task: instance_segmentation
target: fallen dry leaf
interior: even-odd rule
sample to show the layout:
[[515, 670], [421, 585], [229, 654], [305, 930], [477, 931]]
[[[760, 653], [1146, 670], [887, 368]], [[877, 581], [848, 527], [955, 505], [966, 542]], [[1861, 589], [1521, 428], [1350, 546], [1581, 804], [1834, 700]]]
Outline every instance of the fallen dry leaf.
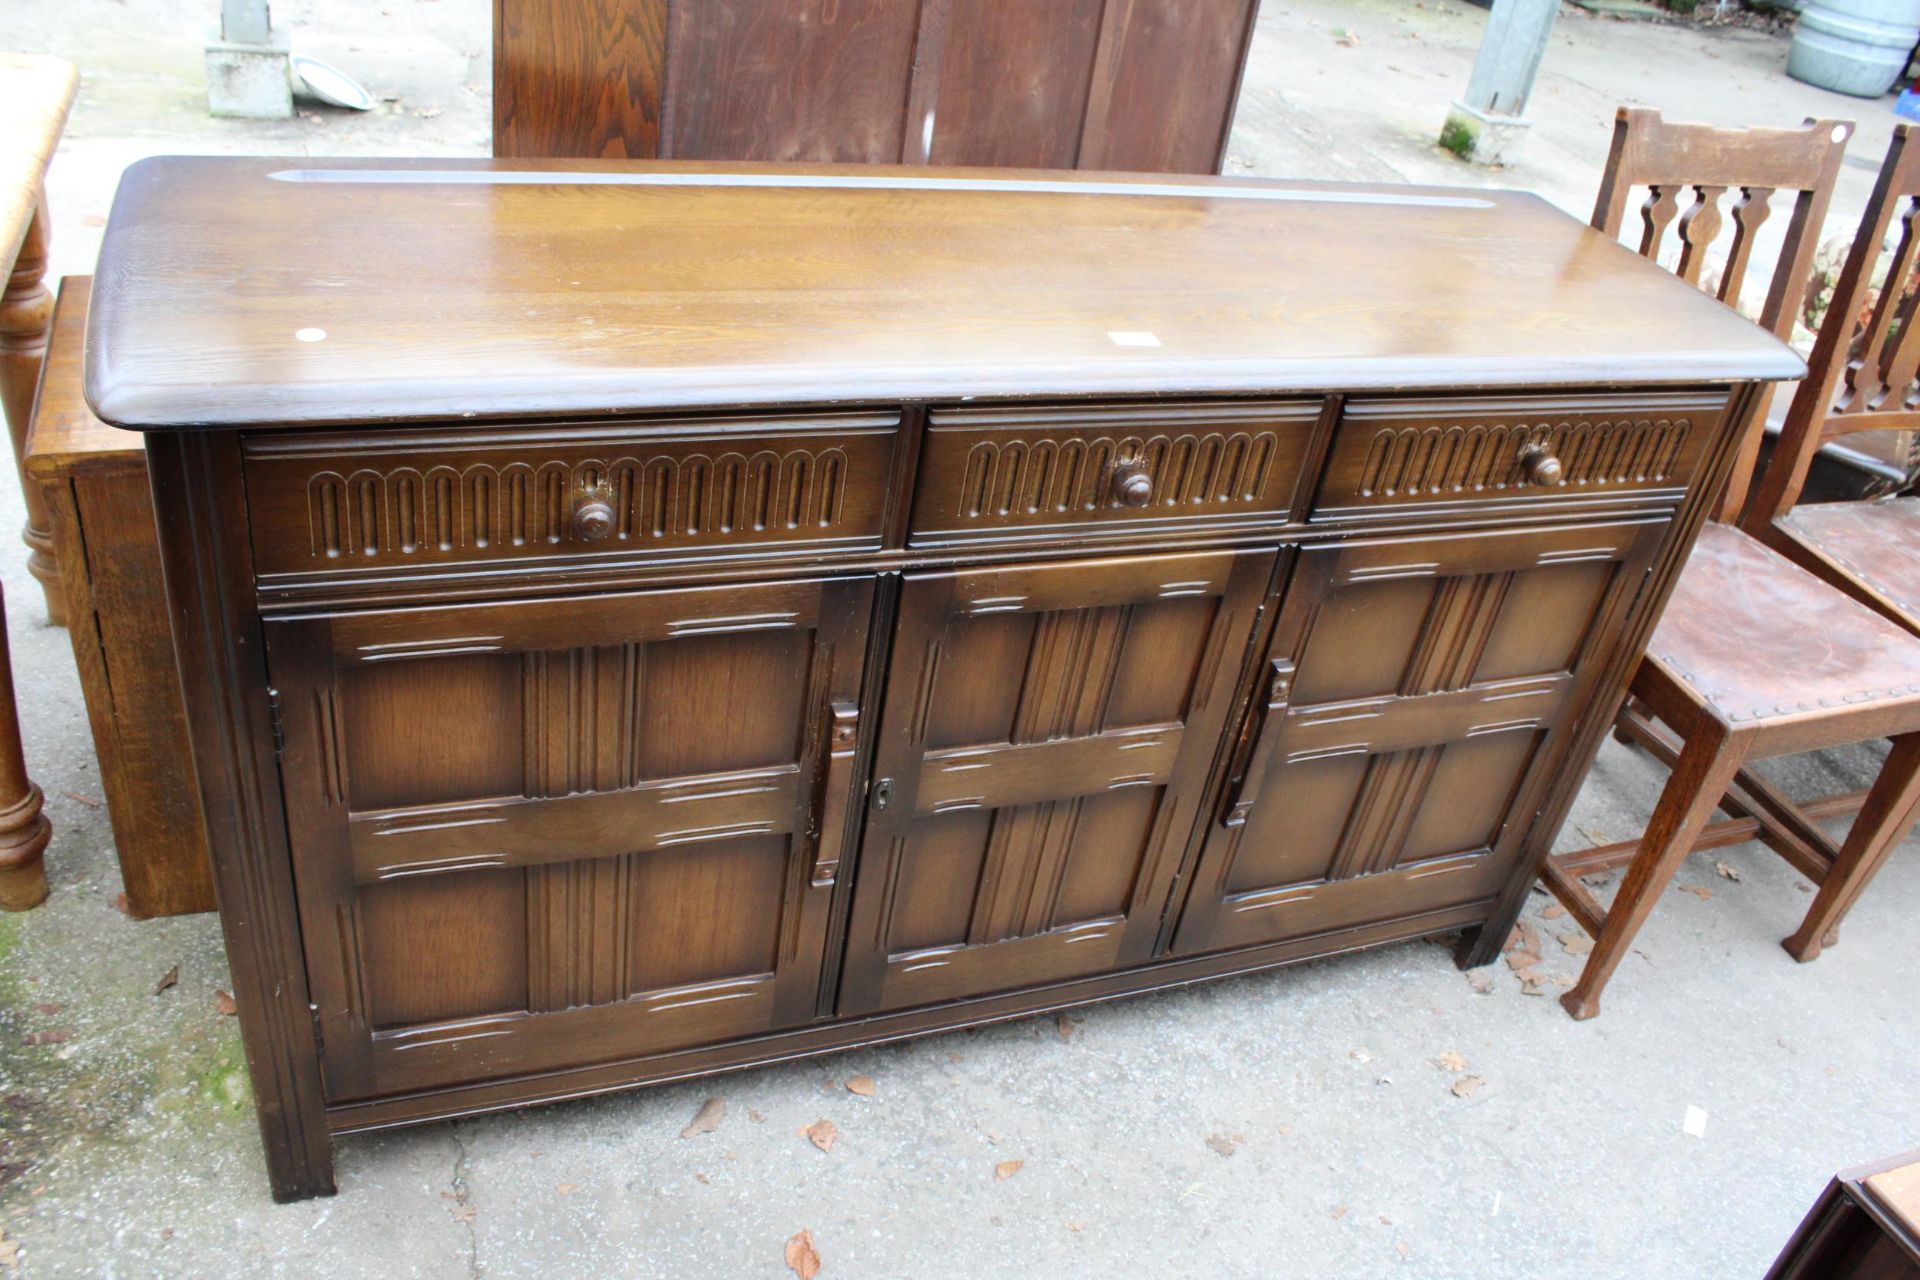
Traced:
[[1451, 1085], [1451, 1091], [1456, 1097], [1465, 1098], [1470, 1098], [1477, 1094], [1486, 1083], [1483, 1077], [1476, 1075], [1462, 1076]]
[[680, 1138], [686, 1139], [712, 1132], [718, 1128], [726, 1113], [726, 1103], [723, 1097], [715, 1096], [707, 1099], [695, 1116], [681, 1131]]
[[1332, 1211], [1332, 1217], [1336, 1220], [1344, 1218], [1350, 1211], [1350, 1206], [1344, 1204], [1335, 1207]]
[[1003, 1181], [1013, 1176], [1023, 1167], [1024, 1161], [1018, 1159], [999, 1162], [994, 1169], [994, 1181]]
[[837, 1128], [831, 1120], [821, 1119], [804, 1130], [805, 1137], [823, 1153], [830, 1152], [838, 1136]]
[[71, 1037], [70, 1031], [62, 1029], [56, 1029], [30, 1033], [23, 1037], [23, 1044], [31, 1046], [66, 1043]]
[[1714, 895], [1712, 889], [1703, 886], [1685, 885], [1678, 885], [1682, 891], [1693, 894], [1703, 901], [1709, 901]]
[[159, 980], [153, 988], [153, 994], [156, 996], [177, 984], [180, 973], [180, 967], [176, 964], [167, 971]]
[[1564, 917], [1567, 913], [1564, 906], [1556, 902], [1549, 905], [1542, 912], [1543, 917], [1547, 919], [1556, 919]]
[[1064, 1041], [1070, 1039], [1077, 1025], [1076, 1021], [1067, 1015], [1062, 1014], [1056, 1020], [1056, 1027], [1060, 1039]]
[[1219, 1133], [1215, 1133], [1208, 1136], [1205, 1140], [1205, 1144], [1211, 1149], [1223, 1157], [1232, 1157], [1238, 1145], [1245, 1141], [1244, 1135], [1230, 1135]]
[[557, 1193], [564, 1196], [573, 1194], [579, 1190], [578, 1184], [567, 1182], [557, 1183], [556, 1190]]
[[448, 1209], [454, 1220], [464, 1224], [471, 1224], [477, 1216], [477, 1211], [474, 1206], [467, 1204], [457, 1204]]
[[101, 801], [69, 791], [64, 791], [59, 793], [64, 797], [90, 808], [100, 808]]
[[1592, 952], [1594, 944], [1592, 939], [1583, 932], [1577, 932], [1558, 935], [1558, 939], [1563, 949], [1569, 954], [1576, 956], [1585, 956]]
[[754, 1108], [750, 1108], [748, 1114], [749, 1120], [754, 1123], [764, 1123], [765, 1119], [764, 1115]]
[[1466, 973], [1466, 980], [1475, 992], [1482, 995], [1489, 994], [1493, 986], [1492, 977], [1484, 971], [1477, 970]]
[[1395, 1243], [1395, 1248], [1403, 1259], [1408, 1259], [1411, 1255], [1411, 1247], [1406, 1241], [1399, 1241]]
[[237, 1014], [237, 1004], [233, 996], [223, 989], [217, 989], [214, 995], [213, 1003], [216, 1010], [219, 1014], [226, 1016], [233, 1016]]
[[1439, 1055], [1434, 1061], [1435, 1065], [1444, 1070], [1454, 1072], [1461, 1072], [1466, 1069], [1467, 1063], [1463, 1056], [1455, 1050], [1448, 1050]]
[[1542, 957], [1539, 951], [1521, 948], [1507, 952], [1506, 959], [1511, 969], [1522, 974], [1541, 962]]
[[813, 1241], [809, 1230], [803, 1229], [786, 1242], [784, 1253], [785, 1264], [802, 1280], [812, 1280], [821, 1270], [821, 1259]]
[[863, 1074], [849, 1078], [845, 1083], [845, 1088], [850, 1092], [862, 1097], [873, 1098], [876, 1093], [875, 1084], [871, 1077]]
[[1724, 861], [1716, 861], [1715, 868], [1719, 876], [1734, 882], [1738, 882], [1742, 879], [1738, 869]]

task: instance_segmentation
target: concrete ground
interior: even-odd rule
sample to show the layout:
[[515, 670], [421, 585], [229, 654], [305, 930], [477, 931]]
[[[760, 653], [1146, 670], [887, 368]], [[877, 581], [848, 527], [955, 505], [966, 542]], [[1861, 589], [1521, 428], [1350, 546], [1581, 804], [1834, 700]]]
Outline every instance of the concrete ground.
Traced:
[[[19, 552], [0, 557], [29, 758], [56, 828], [47, 905], [0, 921], [0, 1262], [35, 1276], [784, 1276], [784, 1242], [809, 1229], [829, 1277], [1073, 1276], [1174, 1270], [1202, 1276], [1757, 1276], [1836, 1168], [1919, 1145], [1920, 848], [1903, 846], [1851, 919], [1844, 944], [1802, 969], [1777, 947], [1811, 900], [1799, 877], [1753, 846], [1691, 860], [1643, 933], [1596, 1022], [1576, 1024], [1498, 965], [1482, 994], [1436, 942], [1416, 943], [1048, 1018], [572, 1105], [340, 1142], [338, 1198], [282, 1207], [269, 1202], [233, 1022], [215, 1009], [226, 971], [212, 917], [136, 923], [114, 910], [118, 876], [66, 632], [51, 628]], [[1234, 173], [1527, 186], [1583, 216], [1592, 197], [1616, 101], [1660, 104], [1675, 118], [1788, 125], [1811, 113], [1862, 120], [1830, 228], [1852, 225], [1891, 127], [1890, 103], [1839, 99], [1784, 79], [1782, 38], [1563, 17], [1535, 99], [1538, 135], [1515, 169], [1472, 171], [1430, 145], [1450, 97], [1464, 85], [1484, 13], [1451, 0], [1268, 0], [1233, 141]], [[280, 0], [276, 21], [391, 100], [367, 118], [326, 111], [278, 125], [212, 121], [201, 112], [200, 22], [211, 3], [0, 0], [0, 46], [65, 53], [86, 71], [81, 100], [52, 174], [56, 273], [87, 271], [120, 167], [156, 151], [483, 154], [488, 144], [487, 0]], [[1610, 742], [1562, 840], [1567, 847], [1633, 835], [1662, 783], [1656, 767]], [[1865, 784], [1876, 757], [1864, 750], [1789, 761], [1776, 775], [1801, 796]], [[1572, 925], [1531, 907], [1555, 979], [1577, 972]], [[710, 1095], [728, 1103], [716, 1132], [682, 1140], [680, 1130]], [[0, 481], [0, 529], [20, 525], [18, 489]], [[840, 1134], [825, 1154], [797, 1133], [824, 1117]], [[843, 1087], [856, 1074], [872, 1077], [871, 1099]]]

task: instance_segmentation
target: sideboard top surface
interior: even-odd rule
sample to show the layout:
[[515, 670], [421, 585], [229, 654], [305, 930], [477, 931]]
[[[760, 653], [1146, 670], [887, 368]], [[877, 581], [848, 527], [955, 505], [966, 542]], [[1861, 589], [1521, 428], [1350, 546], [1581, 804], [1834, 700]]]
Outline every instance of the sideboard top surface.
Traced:
[[1585, 384], [1673, 384], [1799, 377], [1804, 365], [1766, 332], [1532, 195], [1502, 191], [988, 170], [504, 160], [337, 160], [161, 157], [127, 170], [105, 235], [87, 343], [87, 397], [104, 420], [129, 427], [347, 424], [931, 399], [1452, 389]]

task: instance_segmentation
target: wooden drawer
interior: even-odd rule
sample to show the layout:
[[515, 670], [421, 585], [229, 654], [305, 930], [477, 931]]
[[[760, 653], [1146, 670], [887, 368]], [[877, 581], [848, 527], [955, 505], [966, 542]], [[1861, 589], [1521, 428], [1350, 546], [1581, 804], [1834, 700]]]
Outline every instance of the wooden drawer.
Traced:
[[1124, 539], [1193, 528], [1227, 530], [1284, 524], [1299, 490], [1306, 449], [1322, 405], [1316, 400], [1179, 402], [1072, 407], [936, 409], [929, 414], [910, 538], [915, 547], [962, 543]]
[[253, 435], [242, 443], [258, 574], [263, 583], [311, 575], [496, 564], [592, 563], [644, 556], [649, 562], [866, 551], [878, 549], [899, 419], [889, 411], [768, 418], [625, 422], [591, 426], [383, 431]]
[[[1406, 512], [1436, 513], [1454, 509], [1479, 515], [1505, 508], [1563, 507], [1630, 498], [1677, 503], [1698, 467], [1729, 396], [1722, 390], [1611, 396], [1412, 400], [1368, 399], [1348, 401], [1337, 428], [1311, 519], [1390, 518]], [[1558, 479], [1530, 462], [1530, 456], [1554, 461]]]

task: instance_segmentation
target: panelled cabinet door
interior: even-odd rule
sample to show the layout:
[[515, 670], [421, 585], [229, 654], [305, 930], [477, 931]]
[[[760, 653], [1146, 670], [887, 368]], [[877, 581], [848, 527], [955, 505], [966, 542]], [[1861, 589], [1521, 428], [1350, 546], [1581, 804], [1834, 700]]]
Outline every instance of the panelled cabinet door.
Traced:
[[801, 1023], [817, 1016], [833, 887], [852, 805], [861, 680], [873, 589], [867, 578], [348, 614], [265, 623], [283, 744], [282, 764], [304, 944], [325, 1052], [328, 1096], [342, 1100], [693, 1046]]
[[1609, 642], [1641, 584], [1664, 523], [1656, 521], [1526, 531], [1358, 541], [1303, 550], [1283, 597], [1267, 659], [1173, 944], [1179, 954], [1279, 941], [1474, 904], [1494, 897], [1507, 876], [1571, 718], [1610, 655]]
[[840, 1003], [842, 1013], [918, 1005], [1095, 973], [1150, 958], [1180, 861], [1187, 849], [1275, 556], [1268, 551], [1218, 552], [912, 575], [905, 581], [875, 764]]

